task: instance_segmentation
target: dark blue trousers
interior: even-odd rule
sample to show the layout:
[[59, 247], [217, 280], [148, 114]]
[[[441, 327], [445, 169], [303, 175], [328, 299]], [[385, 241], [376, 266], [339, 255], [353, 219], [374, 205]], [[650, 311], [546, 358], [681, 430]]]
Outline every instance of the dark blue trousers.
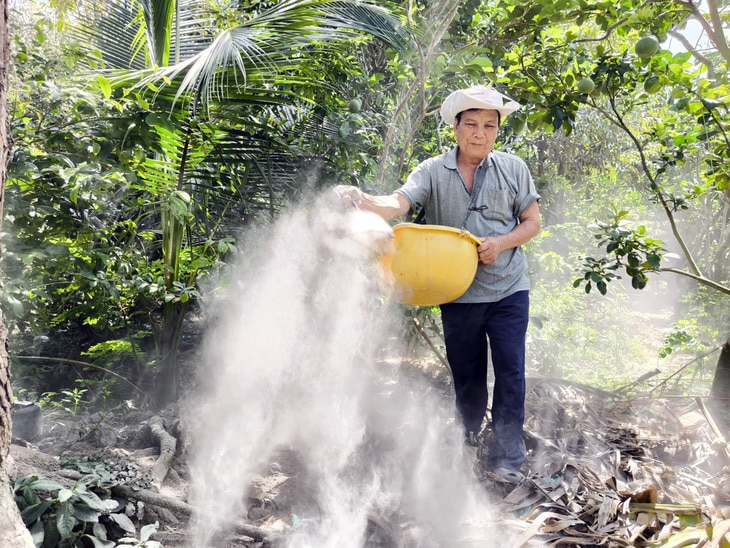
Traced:
[[488, 353], [491, 349], [494, 374], [494, 386], [491, 410], [493, 434], [489, 446], [489, 465], [495, 468], [501, 466], [513, 469], [519, 468], [525, 460], [525, 448], [523, 438], [525, 387], [525, 343], [529, 314], [529, 291], [520, 291], [494, 303], [450, 303], [441, 305], [441, 310], [447, 357], [452, 371], [457, 408], [466, 431], [479, 432], [488, 406], [487, 374], [488, 370]]

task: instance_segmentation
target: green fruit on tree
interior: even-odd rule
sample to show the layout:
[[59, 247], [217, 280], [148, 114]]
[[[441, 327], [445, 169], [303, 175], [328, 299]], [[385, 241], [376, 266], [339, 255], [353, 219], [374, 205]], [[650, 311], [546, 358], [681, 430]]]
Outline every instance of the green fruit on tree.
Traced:
[[595, 88], [595, 84], [591, 78], [585, 77], [580, 80], [577, 85], [577, 89], [579, 93], [587, 95], [592, 93]]
[[644, 85], [644, 90], [648, 93], [652, 93], [652, 94], [657, 92], [662, 88], [662, 84], [660, 78], [656, 76], [651, 76], [645, 80]]
[[659, 44], [656, 38], [652, 36], [647, 36], [642, 38], [636, 43], [635, 47], [635, 51], [638, 56], [643, 59], [648, 59], [654, 56], [659, 50]]
[[349, 108], [350, 113], [356, 113], [360, 112], [362, 106], [362, 102], [359, 98], [355, 98], [350, 101], [348, 109]]

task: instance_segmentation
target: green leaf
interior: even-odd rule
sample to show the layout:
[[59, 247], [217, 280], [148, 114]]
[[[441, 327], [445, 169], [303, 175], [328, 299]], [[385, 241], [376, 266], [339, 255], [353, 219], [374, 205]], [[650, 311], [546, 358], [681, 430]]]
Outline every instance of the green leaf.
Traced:
[[94, 536], [101, 540], [108, 540], [107, 531], [106, 526], [99, 522], [93, 523], [93, 532]]
[[349, 122], [345, 122], [340, 125], [339, 129], [339, 133], [340, 137], [345, 138], [350, 135], [350, 126]]
[[656, 254], [647, 254], [646, 258], [648, 263], [651, 267], [656, 269], [660, 267], [661, 261], [661, 256], [660, 256]]
[[136, 529], [133, 523], [129, 517], [124, 514], [110, 514], [108, 517], [112, 520], [121, 528], [126, 532], [134, 534], [136, 533]]
[[71, 490], [66, 488], [62, 488], [59, 492], [57, 496], [59, 502], [63, 503], [69, 500], [74, 494]]
[[632, 287], [635, 289], [643, 289], [646, 285], [646, 278], [641, 275], [636, 275], [632, 277]]
[[60, 505], [56, 515], [56, 524], [62, 539], [66, 539], [71, 537], [73, 529], [76, 524], [76, 520], [74, 517], [74, 510], [73, 505], [67, 501]]
[[44, 524], [44, 529], [43, 548], [57, 548], [61, 543], [62, 539], [59, 533], [56, 520], [48, 519], [50, 520], [41, 520]]
[[39, 547], [43, 545], [45, 534], [44, 525], [42, 520], [37, 520], [29, 527], [29, 531], [31, 535], [33, 541], [36, 547]]
[[24, 476], [16, 480], [13, 488], [15, 492], [19, 492], [23, 488], [28, 486], [39, 479], [41, 477], [37, 475], [30, 475], [28, 476]]
[[105, 511], [106, 508], [103, 502], [94, 492], [77, 490], [76, 494], [78, 498], [91, 508], [97, 511]]
[[170, 198], [170, 204], [171, 210], [175, 218], [184, 219], [189, 211], [190, 198], [188, 194], [182, 191], [175, 191]]
[[41, 500], [36, 491], [30, 488], [25, 488], [22, 492], [22, 497], [25, 502], [28, 506], [37, 504], [41, 502]]
[[93, 523], [98, 522], [100, 512], [96, 510], [91, 508], [85, 504], [76, 504], [74, 508], [74, 516], [77, 520], [89, 523]]
[[36, 491], [46, 491], [50, 492], [59, 490], [64, 488], [60, 483], [47, 479], [40, 477], [38, 479], [30, 483], [29, 487]]
[[96, 82], [104, 98], [109, 99], [111, 96], [111, 86], [110, 81], [101, 74], [96, 74]]
[[689, 528], [680, 531], [677, 533], [672, 535], [659, 544], [660, 547], [665, 548], [679, 548], [699, 545], [700, 542], [704, 540], [708, 540], [707, 531], [703, 528]]
[[44, 501], [34, 505], [29, 506], [22, 510], [21, 515], [24, 523], [27, 527], [37, 521], [53, 503], [53, 501]]
[[148, 524], [143, 526], [140, 531], [140, 542], [144, 542], [148, 541], [151, 535], [158, 531], [159, 527], [159, 522], [156, 521], [152, 524]]

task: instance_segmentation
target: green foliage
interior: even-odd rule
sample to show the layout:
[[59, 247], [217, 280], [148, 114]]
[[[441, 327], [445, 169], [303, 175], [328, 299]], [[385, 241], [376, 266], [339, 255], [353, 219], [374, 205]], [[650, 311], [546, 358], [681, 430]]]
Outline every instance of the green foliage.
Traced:
[[128, 340], [118, 340], [114, 339], [101, 342], [90, 347], [82, 355], [90, 357], [95, 363], [101, 366], [109, 367], [122, 360], [135, 357], [141, 349]]
[[666, 358], [671, 354], [677, 352], [705, 352], [706, 346], [698, 336], [697, 320], [680, 320], [671, 332], [667, 334], [663, 347], [659, 349], [659, 357]]
[[[572, 258], [591, 241], [590, 235], [581, 229], [580, 212], [572, 213], [581, 203], [575, 195], [576, 202], [565, 204], [570, 219], [561, 224], [545, 226], [540, 234], [526, 246], [530, 260], [530, 276], [532, 280], [530, 320], [528, 335], [528, 375], [560, 378], [607, 389], [624, 384], [635, 375], [637, 364], [644, 364], [651, 358], [641, 317], [631, 310], [629, 290], [619, 284], [611, 294], [604, 296], [573, 291], [569, 280], [574, 268]], [[612, 187], [606, 183], [603, 191], [610, 193]]]
[[[155, 357], [140, 350], [153, 347], [143, 339], [151, 337], [150, 322], [166, 306], [184, 305], [200, 297], [196, 285], [200, 276], [220, 268], [222, 258], [236, 251], [231, 234], [222, 231], [220, 206], [226, 207], [231, 200], [213, 201], [208, 209], [191, 208], [189, 192], [177, 189], [179, 174], [150, 156], [163, 151], [168, 157], [179, 157], [187, 143], [170, 132], [176, 121], [151, 111], [137, 94], [111, 100], [77, 85], [67, 76], [64, 60], [72, 61], [78, 53], [65, 47], [44, 54], [38, 34], [15, 34], [19, 63], [11, 121], [14, 149], [6, 191], [3, 269], [8, 279], [2, 299], [9, 321], [17, 332], [46, 333], [53, 329], [78, 333], [79, 351], [85, 350], [82, 344], [122, 336], [134, 342], [135, 352], [121, 355], [114, 361], [95, 353], [101, 367], [118, 367], [133, 361], [134, 381], [139, 381], [146, 364], [154, 363]], [[188, 156], [187, 168], [194, 171], [210, 148], [204, 127], [188, 133], [187, 142], [196, 147]], [[163, 217], [176, 223], [176, 239], [164, 238], [154, 225]], [[176, 242], [181, 248], [173, 255], [163, 241]], [[196, 189], [205, 188], [196, 177]], [[39, 65], [53, 70], [39, 70]]]
[[647, 237], [645, 226], [639, 226], [632, 229], [625, 221], [628, 211], [620, 211], [616, 215], [612, 223], [598, 223], [595, 238], [599, 240], [598, 246], [605, 246], [606, 252], [609, 257], [586, 257], [582, 260], [585, 273], [582, 279], [578, 279], [573, 282], [573, 286], [578, 287], [585, 282], [585, 292], [589, 294], [594, 284], [602, 295], [606, 295], [608, 283], [621, 277], [616, 272], [623, 269], [630, 278], [632, 287], [636, 289], [644, 289], [648, 280], [647, 272], [659, 272], [662, 259], [666, 251], [663, 246], [663, 242]]
[[[688, 17], [687, 6], [674, 2], [646, 3], [627, 1], [612, 6], [590, 5], [571, 1], [527, 6], [512, 0], [506, 0], [493, 4], [482, 4], [474, 10], [471, 20], [463, 30], [466, 39], [459, 49], [463, 68], [472, 59], [485, 59], [481, 79], [497, 84], [523, 103], [527, 129], [532, 132], [561, 130], [570, 134], [576, 127], [578, 112], [586, 107], [592, 108], [611, 124], [623, 131], [635, 148], [647, 196], [664, 211], [692, 271], [694, 258], [673, 215], [696, 206], [703, 199], [723, 200], [723, 194], [728, 185], [728, 79], [726, 50], [718, 46], [718, 52], [708, 55], [696, 50], [682, 53], [675, 53], [661, 47], [669, 31]], [[619, 237], [608, 254], [625, 253], [618, 261], [627, 261], [633, 281], [639, 287], [646, 282], [640, 263]], [[596, 284], [600, 291], [610, 279], [609, 260], [597, 259], [587, 266], [587, 289]], [[703, 173], [691, 175], [686, 185], [676, 180], [686, 175], [690, 159], [705, 168]], [[652, 250], [646, 250], [650, 260], [656, 259]], [[471, 72], [470, 79], [477, 80], [477, 74]], [[718, 25], [714, 19], [707, 26]]]
[[[578, 287], [603, 293], [625, 271], [634, 287], [644, 287], [651, 272], [659, 271], [669, 236], [648, 222], [648, 205], [663, 211], [688, 264], [699, 272], [727, 262], [728, 247], [722, 233], [724, 197], [730, 187], [727, 60], [714, 51], [703, 58], [667, 49], [667, 33], [687, 18], [687, 5], [666, 1], [586, 4], [575, 0], [527, 5], [514, 0], [460, 2], [455, 11], [447, 3], [413, 2], [401, 20], [376, 6], [349, 2], [290, 2], [286, 11], [279, 2], [248, 1], [195, 13], [195, 34], [177, 36], [183, 55], [155, 71], [126, 70], [134, 57], [135, 22], [102, 17], [90, 4], [75, 17], [93, 30], [87, 38], [113, 36], [117, 47], [104, 53], [72, 43], [45, 19], [14, 35], [17, 71], [11, 130], [15, 144], [7, 190], [3, 309], [20, 332], [46, 333], [50, 327], [85, 334], [83, 348], [99, 367], [135, 370], [135, 383], [176, 353], [181, 324], [189, 307], [200, 298], [199, 281], [221, 268], [236, 251], [235, 228], [273, 219], [290, 198], [333, 182], [357, 184], [370, 191], [392, 191], [416, 163], [453, 145], [453, 134], [439, 119], [438, 106], [450, 90], [475, 83], [494, 83], [525, 106], [502, 126], [499, 147], [516, 151], [531, 163], [555, 240], [538, 255], [561, 281], [540, 279], [538, 287], [564, 295], [574, 255], [584, 255], [595, 239], [565, 236], [564, 229], [582, 233], [596, 219], [605, 219], [607, 202], [618, 211], [635, 211], [641, 220], [631, 227], [624, 218], [598, 222], [596, 237], [606, 256], [584, 258]], [[152, 32], [136, 35], [150, 43], [140, 58], [166, 60], [170, 50], [171, 18], [144, 21]], [[689, 222], [705, 222], [696, 238], [684, 244], [674, 214]], [[125, 70], [95, 73], [78, 83], [69, 78], [77, 67], [103, 67], [103, 62]], [[561, 302], [545, 301], [546, 307], [566, 314], [579, 308], [570, 295]], [[615, 324], [591, 334], [588, 322], [575, 340], [603, 340]], [[540, 332], [544, 344], [561, 341], [558, 329]], [[635, 45], [649, 35], [657, 38], [650, 50]], [[353, 29], [363, 30], [388, 42], [367, 40]], [[118, 15], [116, 2], [96, 3]], [[723, 284], [726, 270], [714, 267], [715, 278]], [[181, 5], [180, 17], [188, 19], [187, 5]], [[412, 37], [401, 23], [408, 20]]]
[[46, 409], [61, 409], [73, 416], [77, 416], [84, 401], [84, 395], [87, 391], [86, 389], [78, 388], [60, 390], [60, 393], [52, 392], [44, 392], [39, 399], [39, 404]]
[[528, 375], [560, 378], [608, 390], [618, 387], [636, 377], [637, 370], [651, 359], [646, 338], [639, 335], [645, 328], [640, 317], [630, 312], [626, 293], [618, 290], [604, 297], [596, 295], [583, 295], [570, 289], [570, 284], [541, 277], [534, 285], [531, 294], [531, 316], [528, 334]]
[[99, 331], [114, 331], [126, 326], [136, 297], [129, 294], [126, 280], [133, 271], [145, 271], [146, 258], [137, 238], [144, 218], [139, 211], [137, 170], [148, 149], [157, 149], [155, 136], [144, 123], [144, 114], [134, 102], [111, 102], [71, 83], [55, 80], [66, 76], [57, 70], [41, 71], [38, 66], [66, 66], [62, 61], [74, 59], [65, 47], [44, 57], [44, 51], [37, 39], [24, 42], [21, 35], [15, 35], [18, 52], [35, 52], [19, 66], [11, 117], [11, 130], [14, 140], [14, 155], [8, 169], [9, 178], [6, 192], [7, 234], [4, 241], [3, 268], [9, 279], [4, 296], [8, 305], [9, 318], [17, 328], [38, 333], [51, 326], [80, 329], [85, 325]]
[[[113, 548], [117, 546], [130, 546], [128, 540], [136, 535], [136, 527], [124, 510], [124, 505], [110, 496], [110, 482], [92, 474], [83, 477], [69, 489], [54, 481], [35, 475], [19, 478], [14, 484], [13, 493], [24, 523], [28, 527], [37, 548], [81, 548], [90, 545], [100, 548]], [[150, 548], [159, 548], [161, 544], [149, 538], [157, 529], [157, 523], [142, 527], [140, 537], [135, 546]]]

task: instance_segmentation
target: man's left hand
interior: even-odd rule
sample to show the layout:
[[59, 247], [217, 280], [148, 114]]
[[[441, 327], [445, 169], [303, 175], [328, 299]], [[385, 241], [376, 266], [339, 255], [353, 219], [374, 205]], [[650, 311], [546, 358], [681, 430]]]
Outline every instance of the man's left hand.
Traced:
[[477, 248], [479, 259], [483, 264], [491, 264], [495, 262], [502, 249], [498, 239], [491, 237], [483, 239], [481, 244]]

